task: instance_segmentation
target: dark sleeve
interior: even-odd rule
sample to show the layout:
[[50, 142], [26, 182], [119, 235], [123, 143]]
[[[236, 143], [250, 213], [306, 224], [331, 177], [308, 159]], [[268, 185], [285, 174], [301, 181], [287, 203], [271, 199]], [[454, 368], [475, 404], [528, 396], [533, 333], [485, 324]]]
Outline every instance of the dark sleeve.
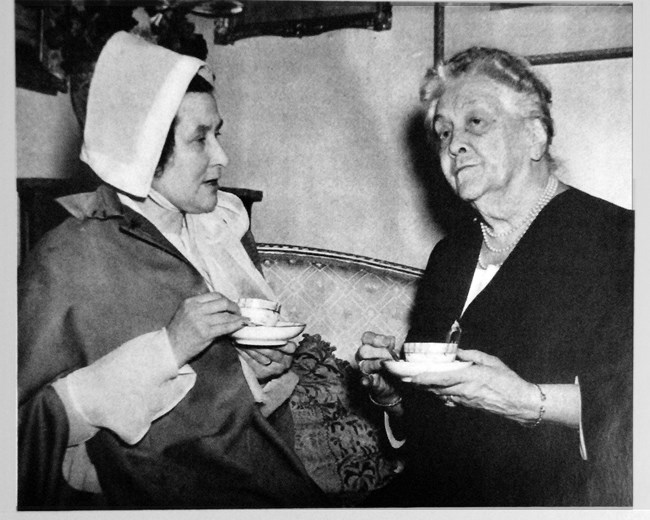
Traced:
[[19, 509], [47, 509], [58, 508], [67, 495], [66, 490], [71, 490], [63, 479], [61, 469], [68, 440], [68, 422], [64, 406], [50, 383], [83, 364], [83, 357], [76, 348], [70, 312], [65, 300], [71, 296], [62, 289], [61, 284], [70, 286], [56, 266], [60, 264], [56, 247], [45, 247], [37, 250], [21, 267], [18, 289], [18, 427], [18, 489]]
[[85, 367], [85, 356], [77, 338], [73, 308], [79, 292], [74, 279], [77, 253], [73, 250], [66, 251], [66, 243], [55, 244], [57, 237], [41, 243], [20, 268], [18, 280], [18, 381], [19, 403], [22, 404], [30, 400], [39, 390], [75, 368]]
[[601, 273], [607, 289], [602, 295], [604, 311], [595, 325], [595, 332], [591, 338], [591, 345], [585, 345], [582, 364], [583, 368], [579, 374], [582, 406], [582, 423], [591, 471], [586, 490], [590, 504], [604, 504], [632, 505], [632, 427], [633, 371], [633, 223], [626, 220], [617, 228], [624, 230], [614, 242], [615, 253], [611, 258], [609, 271]]
[[67, 447], [68, 427], [66, 412], [57, 394], [50, 385], [40, 391], [28, 402], [19, 406], [18, 427], [18, 510], [46, 510], [59, 509], [65, 501], [69, 489], [61, 473], [62, 462]]
[[17, 509], [23, 511], [44, 511], [78, 509], [106, 509], [103, 495], [78, 491], [69, 486], [62, 475], [62, 463], [67, 447], [69, 433], [66, 411], [56, 391], [50, 386], [46, 386], [29, 401], [20, 405], [18, 419], [18, 436], [19, 440], [18, 451], [18, 490]]

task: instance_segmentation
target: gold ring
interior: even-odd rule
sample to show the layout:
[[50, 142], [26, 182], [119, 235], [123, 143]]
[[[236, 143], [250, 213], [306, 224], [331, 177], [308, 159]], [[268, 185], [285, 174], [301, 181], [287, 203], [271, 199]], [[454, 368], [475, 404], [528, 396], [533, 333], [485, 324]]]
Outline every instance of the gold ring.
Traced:
[[453, 402], [452, 397], [453, 396], [446, 395], [441, 398], [445, 406], [452, 407], [456, 407], [456, 403]]

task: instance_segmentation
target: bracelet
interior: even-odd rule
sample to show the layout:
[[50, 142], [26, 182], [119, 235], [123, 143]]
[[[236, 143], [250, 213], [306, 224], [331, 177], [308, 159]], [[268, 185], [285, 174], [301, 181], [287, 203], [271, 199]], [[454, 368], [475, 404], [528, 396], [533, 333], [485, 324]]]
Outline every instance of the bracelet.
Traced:
[[538, 416], [534, 423], [530, 424], [523, 424], [524, 427], [529, 428], [534, 428], [538, 426], [542, 422], [544, 415], [546, 411], [544, 406], [544, 402], [546, 399], [546, 395], [543, 391], [539, 384], [533, 383], [537, 388], [539, 390], [541, 401], [539, 412]]
[[386, 408], [390, 408], [396, 406], [402, 402], [402, 397], [398, 396], [396, 400], [394, 402], [386, 404], [380, 403], [375, 400], [369, 393], [368, 397], [371, 402], [376, 405], [382, 407]]

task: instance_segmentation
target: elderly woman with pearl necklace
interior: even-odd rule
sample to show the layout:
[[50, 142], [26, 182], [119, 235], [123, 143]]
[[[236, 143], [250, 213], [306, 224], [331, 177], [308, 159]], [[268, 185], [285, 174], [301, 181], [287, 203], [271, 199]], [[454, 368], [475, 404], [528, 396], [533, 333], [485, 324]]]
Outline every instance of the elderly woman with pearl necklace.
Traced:
[[419, 287], [407, 342], [443, 342], [454, 324], [462, 330], [457, 360], [465, 362], [460, 370], [424, 371], [404, 381], [385, 368], [401, 354], [392, 337], [366, 332], [356, 356], [370, 400], [384, 410], [389, 440], [404, 453], [406, 470], [368, 503], [377, 506], [496, 506], [631, 505], [631, 432], [633, 213], [562, 183], [559, 169], [549, 150], [554, 133], [550, 91], [525, 60], [498, 49], [472, 48], [458, 54], [426, 76], [421, 93], [427, 108], [427, 126], [432, 132], [442, 172], [455, 194], [474, 209], [474, 217], [456, 227], [435, 247]]

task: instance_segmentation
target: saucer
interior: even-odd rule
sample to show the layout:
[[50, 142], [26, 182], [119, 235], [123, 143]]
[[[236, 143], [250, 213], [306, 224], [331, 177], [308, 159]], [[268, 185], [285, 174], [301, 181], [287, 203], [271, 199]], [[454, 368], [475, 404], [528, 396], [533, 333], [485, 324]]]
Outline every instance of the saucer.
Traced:
[[401, 378], [409, 378], [404, 380], [407, 382], [411, 378], [422, 373], [437, 373], [455, 371], [467, 367], [473, 363], [469, 361], [456, 361], [444, 363], [417, 363], [399, 360], [401, 361], [384, 361], [383, 364], [389, 372]]
[[258, 346], [265, 347], [282, 346], [286, 344], [289, 340], [294, 338], [300, 334], [306, 326], [306, 324], [291, 322], [279, 322], [274, 326], [247, 325], [231, 334], [231, 336], [239, 345]]

